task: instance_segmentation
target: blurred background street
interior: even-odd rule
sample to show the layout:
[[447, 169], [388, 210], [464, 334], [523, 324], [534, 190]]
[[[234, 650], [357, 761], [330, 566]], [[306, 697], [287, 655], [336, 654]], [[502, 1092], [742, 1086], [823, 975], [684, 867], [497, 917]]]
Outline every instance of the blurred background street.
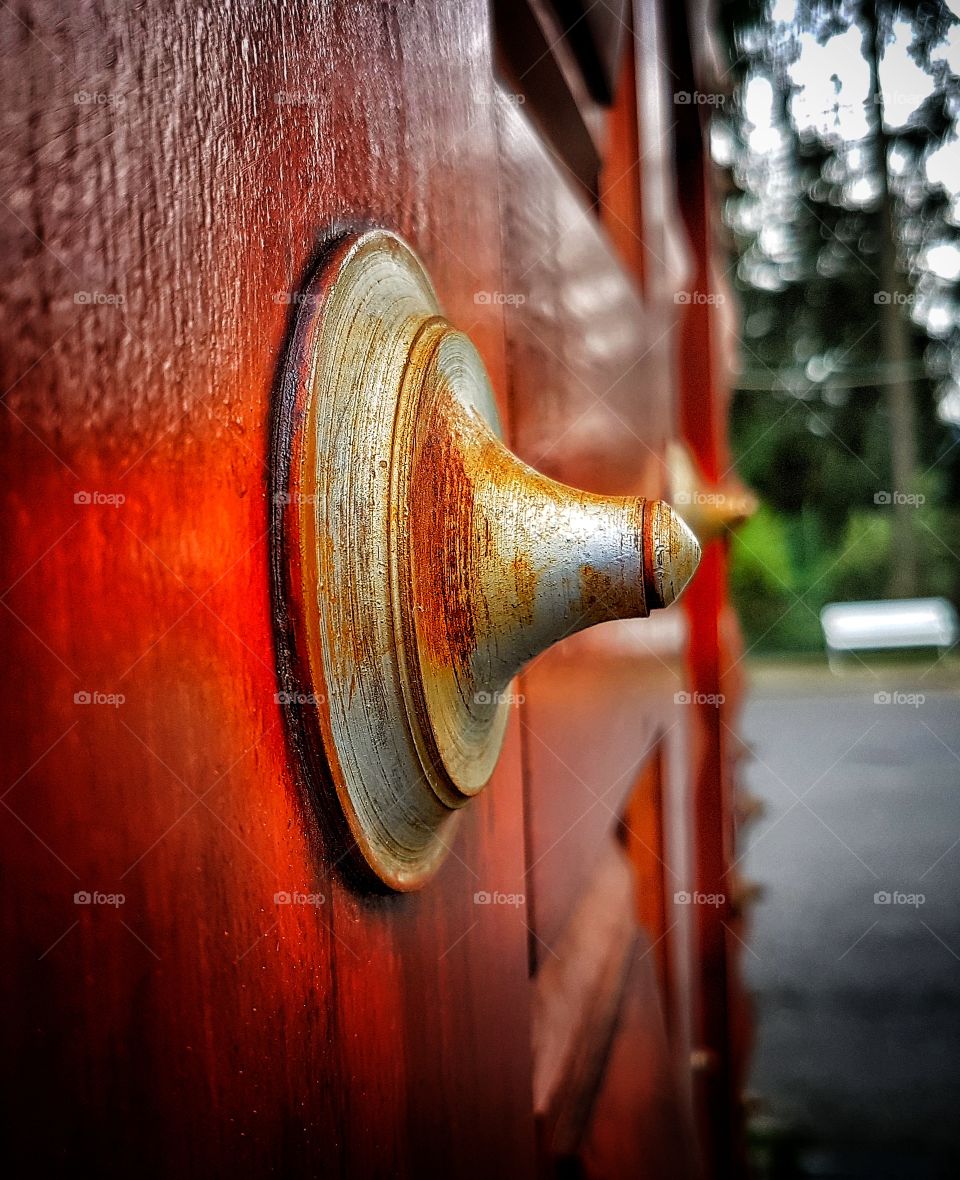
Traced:
[[[731, 542], [731, 586], [747, 644], [752, 683], [742, 727], [753, 754], [739, 770], [745, 815], [759, 816], [740, 833], [737, 867], [755, 904], [742, 957], [756, 1012], [755, 1049], [750, 1076], [751, 1158], [756, 1177], [917, 1178], [960, 1176], [960, 726], [960, 660], [917, 651], [903, 634], [901, 658], [873, 655], [913, 609], [953, 610], [960, 600], [960, 5], [955, 0], [729, 0], [721, 5], [735, 88], [712, 122], [714, 159], [726, 170], [723, 230], [728, 238], [741, 335], [731, 423], [733, 459], [739, 476], [759, 495], [760, 509]], [[824, 617], [837, 610], [887, 618], [832, 674], [825, 658]]]
[[750, 1088], [754, 1097], [755, 1157], [769, 1169], [759, 1175], [884, 1178], [957, 1176], [960, 1159], [959, 1072], [960, 882], [960, 670], [956, 663], [861, 666], [836, 677], [819, 664], [756, 663], [743, 731], [755, 754], [744, 774], [746, 788], [765, 803], [765, 812], [751, 829], [739, 868], [764, 890], [754, 912], [746, 972], [756, 997], [757, 1043]]

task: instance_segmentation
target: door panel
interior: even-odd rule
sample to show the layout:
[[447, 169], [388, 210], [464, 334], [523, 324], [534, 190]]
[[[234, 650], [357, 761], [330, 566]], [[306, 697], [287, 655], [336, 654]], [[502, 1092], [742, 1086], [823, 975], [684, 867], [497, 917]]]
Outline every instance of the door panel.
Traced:
[[[576, 1159], [584, 1174], [630, 1175], [631, 1159], [654, 1162], [673, 1158], [675, 1175], [696, 1174], [696, 1152], [679, 1161], [673, 1144], [692, 1133], [690, 992], [696, 974], [693, 914], [673, 896], [694, 889], [691, 717], [676, 695], [688, 688], [686, 616], [669, 610], [647, 621], [610, 623], [566, 639], [533, 662], [522, 677], [521, 719], [527, 803], [529, 910], [534, 986], [534, 1097], [540, 1119], [541, 1149], [561, 1169]], [[636, 234], [618, 222], [609, 238], [562, 159], [542, 140], [524, 107], [501, 97], [501, 202], [504, 220], [504, 288], [510, 298], [505, 311], [514, 447], [525, 460], [563, 481], [610, 494], [669, 495], [663, 459], [667, 442], [679, 434], [676, 292], [688, 266], [675, 228], [656, 219], [672, 206], [662, 159], [652, 158], [650, 168], [608, 165], [604, 176], [636, 184], [637, 200], [603, 206], [607, 222], [619, 210], [653, 210], [650, 239], [637, 259]], [[591, 897], [602, 896], [617, 836], [626, 842], [638, 891], [658, 880], [661, 914], [657, 927], [634, 928], [632, 951], [624, 939], [571, 952]], [[644, 152], [669, 139], [663, 104], [664, 67], [654, 51], [641, 59], [644, 109], [660, 122], [655, 131], [643, 124]], [[654, 777], [664, 782], [655, 803], [660, 843], [647, 843], [637, 815], [648, 805]], [[611, 966], [605, 992], [590, 991], [587, 964], [607, 962], [632, 965], [627, 983]], [[574, 975], [585, 992], [562, 988], [572, 959], [583, 961]], [[649, 1103], [654, 1092], [672, 1113], [668, 1119], [652, 1118]], [[608, 1154], [616, 1140], [615, 1124], [622, 1136], [618, 1163]], [[558, 1044], [579, 1046], [561, 1066]], [[604, 1041], [604, 1009], [617, 1030]], [[638, 898], [638, 914], [650, 914], [650, 897]], [[636, 120], [636, 102], [622, 99]], [[583, 1076], [593, 1066], [592, 1091]], [[655, 777], [643, 772], [660, 760]]]
[[[521, 109], [500, 101], [505, 291], [515, 300], [505, 308], [511, 383], [513, 442], [519, 456], [558, 480], [606, 494], [665, 494], [662, 452], [675, 431], [670, 358], [671, 331], [650, 314], [591, 211], [573, 190], [558, 158], [550, 156]], [[535, 901], [536, 958], [551, 944], [590, 877], [601, 846], [617, 824], [631, 785], [662, 729], [675, 723], [672, 695], [683, 685], [682, 656], [685, 628], [681, 613], [668, 611], [653, 619], [611, 623], [569, 638], [533, 662], [523, 676], [524, 705], [521, 711], [526, 751], [531, 890]]]
[[[493, 782], [468, 809], [441, 874], [418, 894], [392, 894], [353, 877], [330, 783], [305, 784], [280, 701], [270, 562], [270, 458], [279, 370], [303, 290], [333, 235], [368, 224], [394, 228], [422, 257], [448, 319], [473, 339], [489, 372], [512, 449], [552, 478], [605, 495], [669, 496], [666, 444], [696, 428], [695, 385], [712, 377], [701, 320], [678, 332], [673, 294], [708, 250], [702, 190], [678, 209], [669, 94], [675, 55], [656, 0], [613, 6], [637, 37], [606, 21], [591, 32], [603, 86], [582, 74], [584, 45], [565, 44], [565, 5], [484, 3], [286, 0], [214, 9], [191, 3], [40, 3], [0, 13], [7, 59], [0, 182], [3, 438], [0, 640], [5, 659], [0, 827], [5, 878], [1, 934], [18, 951], [1, 981], [9, 1155], [16, 1174], [377, 1176], [692, 1175], [696, 1162], [670, 1153], [694, 1124], [689, 1058], [704, 1024], [696, 916], [673, 895], [696, 886], [705, 848], [718, 872], [725, 852], [695, 830], [719, 764], [719, 737], [676, 694], [716, 672], [720, 582], [700, 591], [705, 620], [674, 607], [647, 621], [610, 623], [567, 639], [527, 667]], [[555, 150], [565, 121], [542, 122], [550, 100], [521, 101], [543, 75], [562, 88], [582, 140], [574, 173]], [[542, 36], [550, 70], [515, 66], [530, 21]], [[600, 100], [619, 77], [609, 123]], [[512, 895], [516, 904], [483, 904], [488, 894]]]
[[[473, 904], [478, 889], [523, 893], [522, 795], [516, 725], [486, 800], [466, 820], [440, 886], [411, 897], [356, 891], [297, 780], [276, 694], [268, 564], [266, 472], [273, 382], [295, 295], [331, 226], [369, 218], [399, 229], [424, 256], [447, 311], [477, 342], [498, 390], [504, 389], [501, 310], [474, 297], [501, 287], [496, 138], [487, 11], [483, 4], [392, 6], [287, 4], [228, 10], [183, 6], [33, 6], [27, 22], [4, 10], [4, 38], [34, 88], [5, 71], [7, 109], [19, 112], [4, 134], [4, 318], [21, 326], [4, 348], [4, 564], [5, 738], [10, 750], [3, 824], [9, 882], [3, 932], [24, 954], [4, 976], [5, 1060], [21, 1063], [6, 1101], [19, 1167], [94, 1162], [99, 1173], [268, 1174], [410, 1175], [456, 1156], [462, 1174], [529, 1174], [532, 1164], [526, 931], [521, 910]], [[125, 893], [122, 907], [74, 905], [77, 890]], [[123, 694], [121, 706], [73, 703], [76, 692]], [[318, 905], [275, 904], [281, 891], [323, 896]], [[75, 494], [124, 497], [123, 502], [75, 503]]]

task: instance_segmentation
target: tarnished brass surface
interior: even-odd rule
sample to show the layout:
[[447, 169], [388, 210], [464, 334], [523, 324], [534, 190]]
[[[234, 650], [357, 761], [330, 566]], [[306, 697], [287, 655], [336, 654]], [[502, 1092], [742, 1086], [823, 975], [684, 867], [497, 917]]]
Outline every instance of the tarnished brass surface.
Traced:
[[671, 499], [698, 540], [703, 544], [736, 530], [748, 521], [757, 510], [758, 502], [754, 493], [734, 476], [729, 476], [712, 487], [688, 448], [682, 442], [674, 441], [667, 447], [667, 462], [669, 474]]
[[442, 317], [428, 278], [412, 252], [388, 231], [372, 231], [343, 240], [312, 284], [303, 305], [287, 372], [292, 451], [283, 517], [284, 552], [293, 568], [278, 571], [290, 605], [290, 672], [309, 715], [298, 717], [299, 728], [316, 727], [342, 809], [365, 860], [382, 880], [396, 889], [418, 888], [434, 873], [448, 848], [458, 810], [486, 785], [499, 755], [511, 700], [510, 681], [527, 661], [564, 636], [605, 620], [641, 616], [673, 602], [696, 568], [700, 546], [683, 521], [662, 501], [595, 496], [552, 481], [522, 463], [504, 447], [488, 377], [472, 343]]

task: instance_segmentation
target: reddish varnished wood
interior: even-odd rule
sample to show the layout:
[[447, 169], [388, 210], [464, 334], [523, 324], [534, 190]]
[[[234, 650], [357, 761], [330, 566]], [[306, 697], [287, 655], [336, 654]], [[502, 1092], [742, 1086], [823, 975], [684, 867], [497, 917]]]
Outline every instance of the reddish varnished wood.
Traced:
[[[710, 322], [690, 312], [679, 335], [675, 294], [709, 255], [706, 188], [683, 139], [680, 220], [672, 152], [677, 57], [657, 0], [635, 0], [633, 62], [623, 68], [612, 128], [591, 108], [580, 131], [606, 158], [608, 210], [589, 208], [590, 183], [572, 175], [518, 102], [496, 97], [487, 5], [283, 2], [264, 8], [115, 7], [87, 0], [67, 12], [49, 2], [1, 15], [8, 56], [0, 229], [8, 265], [4, 274], [2, 640], [6, 660], [3, 939], [19, 953], [2, 977], [9, 1152], [21, 1174], [91, 1169], [102, 1175], [528, 1176], [572, 1163], [535, 1150], [531, 1011], [546, 977], [535, 978], [595, 885], [614, 838], [628, 850], [648, 934], [640, 933], [631, 973], [616, 971], [623, 1002], [583, 1048], [591, 1067], [576, 1094], [579, 1134], [561, 1145], [586, 1175], [687, 1174], [692, 1105], [689, 1060], [705, 1029], [725, 1029], [702, 1005], [717, 930], [673, 897], [724, 865], [730, 801], [717, 793], [723, 730], [674, 698], [683, 689], [734, 685], [737, 642], [722, 595], [721, 555], [694, 587], [693, 610], [570, 638], [531, 669], [492, 784], [466, 817], [453, 854], [426, 892], [391, 897], [356, 882], [321, 793], [307, 795], [279, 703], [268, 556], [268, 456], [277, 369], [290, 328], [292, 304], [331, 232], [373, 222], [399, 230], [424, 258], [448, 317], [478, 344], [515, 451], [550, 476], [605, 495], [664, 495], [666, 441], [685, 433], [711, 478], [723, 467], [722, 392], [707, 361]], [[123, 890], [121, 909], [72, 904], [77, 889]], [[78, 690], [125, 694], [120, 708], [72, 703]], [[729, 1117], [731, 1089], [709, 1087], [710, 1118]], [[277, 890], [323, 894], [318, 905], [275, 905]], [[122, 506], [75, 504], [75, 492], [123, 494]], [[525, 895], [520, 905], [475, 905], [476, 891]], [[641, 161], [629, 188], [613, 191], [635, 141]], [[124, 297], [125, 303], [75, 303], [79, 290]], [[569, 1019], [590, 1030], [582, 1005]]]
[[623, 841], [634, 870], [635, 904], [639, 923], [646, 933], [650, 944], [650, 953], [656, 965], [661, 999], [665, 1019], [669, 1020], [669, 1006], [672, 1000], [669, 928], [667, 921], [668, 899], [675, 891], [673, 882], [681, 880], [666, 859], [669, 855], [664, 827], [665, 815], [663, 792], [663, 755], [661, 749], [655, 749], [647, 761], [634, 785], [624, 816]]
[[[438, 888], [412, 898], [358, 892], [341, 874], [341, 848], [322, 832], [296, 779], [277, 694], [267, 560], [267, 457], [273, 383], [295, 292], [332, 225], [367, 218], [398, 228], [424, 256], [445, 306], [477, 343], [498, 389], [504, 389], [500, 307], [475, 301], [475, 293], [501, 289], [496, 145], [487, 9], [479, 2], [394, 8], [372, 2], [193, 11], [153, 3], [113, 10], [95, 3], [4, 11], [6, 109], [20, 114], [4, 126], [4, 447], [3, 646], [9, 674], [5, 679], [4, 940], [20, 952], [3, 976], [4, 1060], [18, 1069], [5, 1088], [9, 1148], [21, 1174], [85, 1165], [100, 1174], [407, 1175], [455, 1165], [461, 1175], [526, 1175], [532, 1168], [526, 933], [521, 909], [473, 904], [477, 889], [524, 892], [520, 775], [515, 725], [489, 796], [468, 820]], [[73, 905], [77, 889], [124, 890], [122, 910]], [[125, 693], [121, 708], [73, 705], [77, 690]], [[121, 508], [74, 504], [83, 489], [125, 495]], [[274, 905], [277, 890], [323, 893], [323, 905]], [[122, 306], [74, 303], [76, 290], [123, 294]], [[79, 90], [109, 96], [93, 104], [73, 100]]]
[[[740, 974], [746, 929], [736, 905], [733, 762], [727, 753], [743, 694], [742, 645], [726, 588], [726, 540], [720, 537], [707, 545], [699, 575], [684, 605], [691, 622], [690, 670], [692, 682], [703, 703], [697, 707], [694, 762], [697, 889], [724, 898], [722, 905], [697, 908], [698, 1003], [695, 1018], [696, 1093], [707, 1174], [716, 1177], [738, 1174], [745, 1166], [740, 1114], [746, 1047], [745, 1003]], [[720, 482], [733, 474], [725, 428], [731, 388], [729, 360], [733, 350], [733, 312], [714, 316], [705, 300], [686, 304], [682, 320], [681, 419], [684, 436], [708, 480]], [[702, 113], [681, 107], [677, 119], [677, 171], [682, 215], [696, 263], [690, 287], [729, 308], [731, 292], [715, 241], [710, 169]], [[715, 91], [720, 81], [711, 68], [710, 44], [693, 45], [686, 11], [676, 8], [671, 15], [671, 39], [679, 89]]]
[[631, 35], [624, 53], [617, 85], [607, 123], [609, 140], [599, 180], [600, 211], [601, 219], [620, 256], [627, 265], [641, 289], [645, 288], [645, 272], [649, 264], [649, 255], [644, 243], [643, 186], [644, 171], [640, 143], [640, 128], [637, 116], [637, 42]]
[[603, 1082], [596, 1098], [590, 1130], [581, 1147], [582, 1175], [590, 1180], [603, 1180], [610, 1175], [668, 1177], [672, 1180], [696, 1180], [702, 1174], [695, 1135], [688, 1108], [683, 1105], [676, 1061], [659, 1022], [652, 1018], [660, 1003], [660, 996], [652, 985], [654, 977], [643, 969], [651, 948], [643, 939], [635, 952], [633, 967], [626, 981], [618, 1033]]

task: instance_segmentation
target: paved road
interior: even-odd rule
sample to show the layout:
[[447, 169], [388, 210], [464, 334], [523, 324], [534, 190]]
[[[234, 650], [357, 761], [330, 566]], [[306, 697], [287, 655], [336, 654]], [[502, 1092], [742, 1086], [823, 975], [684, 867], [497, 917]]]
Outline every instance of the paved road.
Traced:
[[755, 911], [747, 978], [757, 995], [758, 1034], [751, 1085], [763, 1114], [761, 1125], [798, 1129], [808, 1137], [798, 1176], [886, 1178], [960, 1176], [960, 693], [960, 677], [941, 666], [921, 680], [922, 670], [835, 678], [825, 671], [759, 671], [742, 725], [757, 754], [744, 776], [749, 789], [765, 801], [767, 811], [750, 832], [742, 868], [766, 889]]

